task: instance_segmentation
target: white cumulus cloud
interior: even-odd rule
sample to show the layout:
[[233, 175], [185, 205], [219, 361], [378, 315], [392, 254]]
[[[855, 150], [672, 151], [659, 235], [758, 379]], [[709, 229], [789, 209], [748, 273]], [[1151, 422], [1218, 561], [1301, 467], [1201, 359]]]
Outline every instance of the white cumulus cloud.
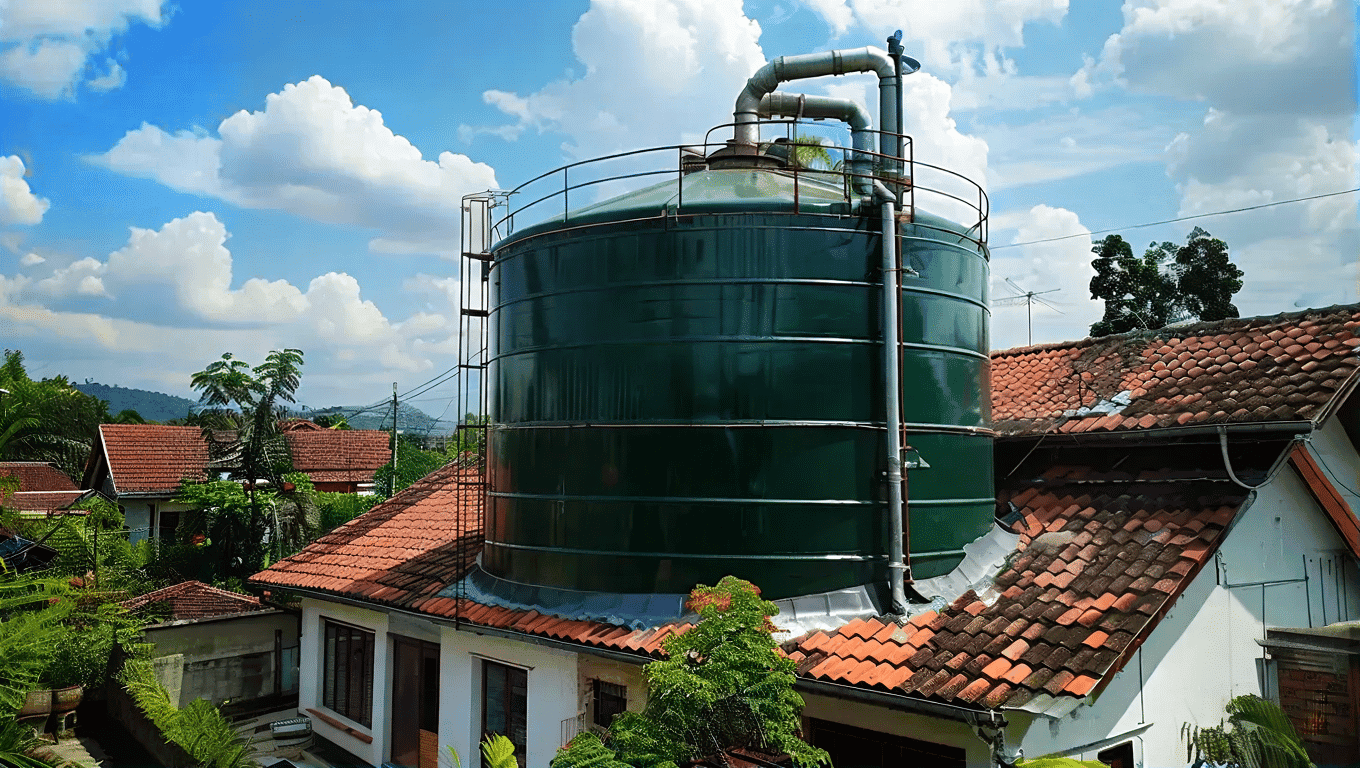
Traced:
[[732, 103], [748, 77], [764, 63], [758, 23], [744, 15], [740, 3], [727, 0], [595, 0], [573, 28], [573, 50], [586, 71], [578, 78], [555, 81], [528, 95], [492, 90], [483, 95], [485, 100], [516, 121], [511, 125], [488, 128], [464, 127], [464, 135], [489, 131], [512, 137], [527, 129], [559, 132], [570, 137], [563, 150], [574, 159], [593, 157], [621, 150], [694, 141], [711, 125], [731, 121]]
[[[59, 343], [72, 359], [97, 360], [115, 355], [128, 371], [144, 369], [184, 390], [189, 375], [225, 350], [249, 360], [260, 360], [269, 349], [296, 347], [307, 352], [307, 373], [318, 381], [327, 381], [337, 403], [384, 383], [448, 367], [457, 345], [456, 280], [421, 274], [405, 286], [413, 301], [424, 305], [394, 320], [365, 295], [356, 277], [336, 271], [318, 275], [301, 287], [285, 280], [237, 279], [225, 225], [212, 212], [195, 212], [154, 229], [132, 228], [125, 245], [102, 259], [91, 257], [64, 260], [53, 254], [22, 261], [37, 274], [0, 275], [0, 322], [6, 329], [7, 344]], [[148, 307], [149, 297], [165, 297], [165, 304]]]
[[71, 97], [82, 81], [92, 90], [105, 91], [121, 87], [127, 75], [122, 67], [111, 59], [105, 59], [105, 72], [95, 75], [89, 59], [108, 48], [113, 37], [123, 33], [133, 24], [143, 24], [155, 28], [162, 26], [168, 15], [162, 0], [8, 0], [0, 4], [0, 80], [23, 89], [40, 98], [55, 99]]
[[444, 151], [433, 161], [424, 159], [419, 149], [385, 125], [380, 112], [354, 103], [345, 90], [317, 75], [267, 96], [264, 111], [239, 111], [221, 122], [214, 137], [202, 131], [183, 130], [173, 133], [148, 124], [127, 133], [110, 151], [93, 159], [119, 172], [154, 179], [176, 190], [219, 198], [244, 207], [277, 209], [322, 222], [374, 229], [382, 233], [371, 241], [372, 251], [392, 253], [449, 253], [456, 252], [460, 196], [497, 186], [493, 168], [462, 155]]
[[[1076, 212], [1040, 204], [1026, 211], [1010, 211], [996, 215], [992, 225], [994, 230], [1015, 228], [1010, 244], [1033, 243], [1011, 247], [993, 246], [991, 262], [992, 332], [991, 345], [995, 350], [1028, 344], [1028, 320], [1032, 313], [1033, 342], [1040, 343], [1084, 338], [1089, 335], [1089, 326], [1103, 315], [1103, 303], [1090, 299], [1089, 284], [1092, 275], [1089, 229], [1081, 224]], [[997, 300], [1018, 295], [1024, 291], [1047, 292], [1041, 298], [1059, 310], [1035, 302], [1027, 309], [1024, 302], [1008, 301], [998, 307]], [[1066, 239], [1038, 244], [1033, 241], [1072, 236]], [[1006, 277], [1020, 286], [1023, 291], [1006, 282]]]
[[50, 202], [33, 194], [25, 178], [25, 165], [19, 156], [0, 156], [0, 225], [32, 225], [40, 223], [44, 215], [50, 206]]

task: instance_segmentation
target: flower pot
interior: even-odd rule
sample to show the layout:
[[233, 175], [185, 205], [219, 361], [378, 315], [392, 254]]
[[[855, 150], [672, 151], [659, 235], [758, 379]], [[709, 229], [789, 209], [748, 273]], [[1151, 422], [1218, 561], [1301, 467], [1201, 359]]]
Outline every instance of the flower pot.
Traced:
[[82, 700], [83, 696], [83, 686], [77, 685], [64, 688], [51, 690], [51, 711], [57, 713], [63, 713], [75, 710]]
[[27, 693], [24, 703], [18, 712], [15, 718], [49, 714], [52, 710], [52, 692], [48, 690], [35, 690]]

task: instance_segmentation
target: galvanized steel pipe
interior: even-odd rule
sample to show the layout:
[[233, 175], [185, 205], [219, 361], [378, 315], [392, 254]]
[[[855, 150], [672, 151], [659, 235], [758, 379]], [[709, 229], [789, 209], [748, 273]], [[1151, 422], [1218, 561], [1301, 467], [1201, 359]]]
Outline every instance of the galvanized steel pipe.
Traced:
[[899, 153], [897, 115], [898, 90], [897, 64], [885, 51], [872, 47], [853, 49], [779, 57], [761, 67], [749, 80], [737, 98], [734, 110], [734, 139], [737, 144], [756, 145], [759, 141], [758, 121], [761, 98], [774, 91], [780, 82], [853, 72], [876, 72], [879, 77], [879, 123], [882, 129], [879, 145], [881, 155], [895, 158]]
[[886, 437], [889, 529], [890, 534], [888, 563], [892, 612], [898, 615], [906, 614], [905, 571], [903, 538], [902, 457], [900, 410], [900, 386], [898, 364], [898, 296], [893, 275], [896, 269], [896, 219], [894, 202], [890, 196], [881, 203], [882, 227], [882, 253], [884, 350], [885, 398], [887, 432]]
[[759, 116], [779, 116], [839, 119], [849, 124], [851, 128], [853, 150], [847, 161], [856, 193], [863, 195], [873, 194], [873, 180], [870, 176], [870, 154], [873, 150], [872, 123], [868, 112], [856, 102], [846, 99], [779, 92], [773, 92], [762, 97], [759, 106]]

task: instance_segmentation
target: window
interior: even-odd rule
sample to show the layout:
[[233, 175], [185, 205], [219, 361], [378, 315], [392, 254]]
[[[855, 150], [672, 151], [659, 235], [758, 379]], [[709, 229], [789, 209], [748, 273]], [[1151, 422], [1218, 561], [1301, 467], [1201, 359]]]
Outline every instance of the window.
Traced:
[[374, 636], [372, 632], [324, 620], [323, 694], [322, 705], [328, 709], [366, 727], [372, 727]]
[[520, 766], [526, 765], [527, 745], [527, 670], [490, 661], [483, 661], [482, 699], [483, 727], [483, 737], [493, 734], [505, 735], [515, 746], [515, 756]]
[[966, 764], [966, 751], [962, 748], [933, 743], [818, 719], [810, 719], [811, 742], [829, 753], [836, 768], [879, 768], [883, 766], [905, 766], [918, 765], [942, 768], [964, 768]]
[[1129, 741], [1100, 751], [1097, 755], [1097, 760], [1114, 768], [1135, 768], [1134, 760], [1133, 743]]
[[159, 510], [159, 514], [157, 517], [157, 537], [163, 541], [173, 543], [175, 540], [175, 534], [180, 518], [180, 511], [173, 511]]
[[595, 725], [605, 728], [609, 727], [615, 715], [626, 711], [627, 705], [627, 691], [625, 686], [606, 682], [596, 679], [591, 681], [593, 685], [592, 706], [592, 721]]

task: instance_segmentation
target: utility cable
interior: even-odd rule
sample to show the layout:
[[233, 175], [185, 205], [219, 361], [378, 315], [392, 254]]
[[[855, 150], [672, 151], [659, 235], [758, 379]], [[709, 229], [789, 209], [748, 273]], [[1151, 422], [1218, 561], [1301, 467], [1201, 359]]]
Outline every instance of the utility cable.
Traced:
[[1255, 210], [1360, 192], [1360, 187], [1346, 190], [1260, 204], [1251, 206], [1180, 217], [1158, 221], [1123, 226], [1087, 232], [989, 247], [990, 251], [1035, 244], [1039, 244], [1092, 236], [1186, 221]]

